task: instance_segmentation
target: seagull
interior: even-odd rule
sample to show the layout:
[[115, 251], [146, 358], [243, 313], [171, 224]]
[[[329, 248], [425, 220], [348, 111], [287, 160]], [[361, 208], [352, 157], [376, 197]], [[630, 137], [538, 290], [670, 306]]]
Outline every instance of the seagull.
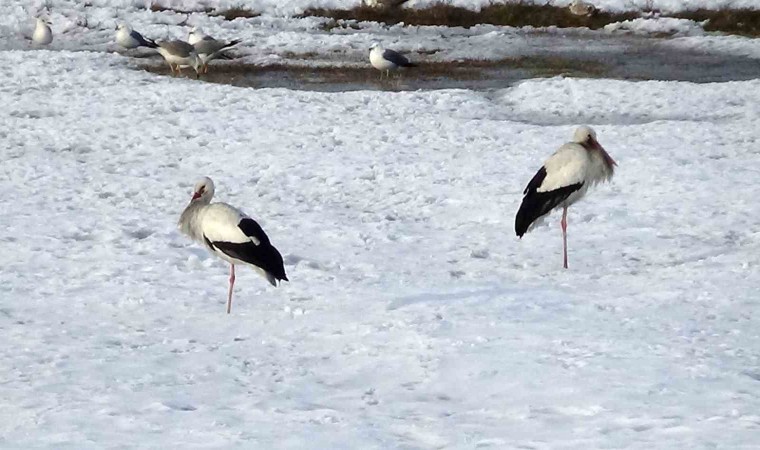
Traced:
[[166, 61], [169, 65], [172, 73], [180, 74], [180, 66], [188, 66], [193, 67], [196, 73], [196, 78], [198, 77], [199, 69], [201, 62], [193, 46], [184, 41], [177, 40], [165, 41], [157, 42], [156, 50]]
[[371, 45], [369, 57], [371, 65], [375, 68], [381, 71], [381, 78], [384, 71], [388, 77], [391, 71], [395, 71], [400, 67], [414, 67], [417, 65], [410, 62], [406, 57], [395, 51], [388, 49], [384, 49], [381, 44], [376, 42]]
[[50, 44], [53, 40], [53, 35], [50, 26], [50, 22], [46, 19], [38, 17], [36, 19], [36, 26], [32, 36], [32, 40], [35, 44], [42, 45], [46, 45]]
[[158, 46], [154, 41], [145, 38], [138, 32], [131, 29], [128, 25], [122, 23], [117, 26], [116, 30], [117, 30], [115, 39], [117, 44], [126, 49], [131, 49], [143, 46], [150, 48], [157, 48]]
[[189, 33], [188, 34], [188, 38], [187, 42], [193, 45], [208, 36], [204, 33], [203, 33], [202, 29], [198, 27], [193, 27]]
[[542, 166], [528, 184], [524, 191], [524, 196], [515, 221], [515, 232], [520, 238], [546, 215], [556, 208], [563, 207], [561, 223], [563, 238], [564, 268], [568, 269], [567, 244], [567, 208], [582, 198], [590, 187], [598, 183], [610, 180], [613, 176], [616, 163], [599, 143], [594, 130], [587, 126], [581, 126], [574, 131], [573, 141], [561, 146]]
[[281, 254], [270, 242], [268, 237], [258, 223], [236, 208], [225, 203], [210, 203], [214, 195], [215, 189], [213, 181], [205, 176], [195, 185], [192, 199], [181, 215], [178, 225], [180, 231], [206, 247], [211, 253], [230, 263], [230, 271], [227, 313], [230, 314], [235, 276], [235, 265], [248, 265], [263, 275], [273, 286], [277, 287], [277, 281], [289, 281], [286, 275]]
[[188, 43], [192, 44], [201, 61], [201, 73], [208, 73], [208, 63], [212, 60], [222, 56], [222, 52], [227, 49], [239, 44], [242, 40], [233, 40], [228, 43], [214, 39], [213, 37], [204, 34], [197, 28], [193, 28], [190, 32], [188, 38]]

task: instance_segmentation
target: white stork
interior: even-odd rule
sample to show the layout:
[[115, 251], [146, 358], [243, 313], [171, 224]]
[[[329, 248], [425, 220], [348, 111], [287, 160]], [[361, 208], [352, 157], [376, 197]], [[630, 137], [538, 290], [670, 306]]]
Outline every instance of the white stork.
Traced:
[[616, 163], [598, 142], [594, 130], [587, 126], [581, 126], [575, 130], [572, 142], [562, 145], [542, 166], [528, 184], [524, 191], [524, 196], [515, 221], [515, 232], [520, 238], [546, 215], [556, 208], [563, 207], [561, 223], [563, 238], [564, 268], [568, 268], [567, 245], [567, 213], [568, 207], [583, 197], [591, 186], [603, 181], [608, 181], [613, 176]]
[[393, 50], [383, 48], [381, 44], [375, 42], [370, 47], [369, 59], [372, 66], [381, 72], [381, 78], [384, 71], [388, 77], [391, 71], [394, 71], [401, 67], [416, 67], [416, 64], [412, 63], [404, 56]]
[[235, 274], [235, 265], [249, 265], [264, 276], [273, 286], [277, 287], [277, 281], [288, 280], [285, 271], [281, 254], [270, 242], [268, 237], [258, 223], [236, 208], [225, 203], [210, 203], [216, 190], [213, 181], [205, 176], [195, 185], [192, 199], [181, 215], [178, 225], [180, 231], [203, 245], [213, 254], [230, 263], [230, 271], [227, 313], [230, 314]]

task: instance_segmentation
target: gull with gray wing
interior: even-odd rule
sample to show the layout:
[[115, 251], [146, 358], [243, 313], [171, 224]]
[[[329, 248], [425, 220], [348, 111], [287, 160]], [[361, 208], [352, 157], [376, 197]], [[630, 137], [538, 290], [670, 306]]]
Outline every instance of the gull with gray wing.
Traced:
[[181, 74], [180, 67], [185, 66], [191, 67], [195, 70], [197, 79], [201, 63], [200, 59], [193, 46], [185, 41], [176, 40], [170, 41], [161, 41], [156, 43], [157, 45], [156, 49], [166, 61], [169, 64], [172, 74]]
[[135, 31], [125, 23], [117, 24], [115, 40], [117, 44], [126, 49], [133, 49], [139, 47], [157, 48], [158, 46], [155, 42], [142, 36], [139, 32]]
[[401, 68], [415, 67], [416, 65], [408, 60], [405, 56], [391, 49], [386, 49], [380, 44], [376, 42], [371, 45], [369, 57], [371, 65], [376, 69], [381, 71], [381, 80], [384, 71], [387, 77], [389, 76], [391, 71], [395, 71]]
[[192, 44], [201, 61], [201, 73], [208, 73], [208, 63], [212, 60], [222, 56], [224, 51], [240, 43], [242, 40], [235, 40], [228, 42], [221, 41], [204, 34], [199, 28], [193, 28], [189, 34], [188, 38], [188, 42]]

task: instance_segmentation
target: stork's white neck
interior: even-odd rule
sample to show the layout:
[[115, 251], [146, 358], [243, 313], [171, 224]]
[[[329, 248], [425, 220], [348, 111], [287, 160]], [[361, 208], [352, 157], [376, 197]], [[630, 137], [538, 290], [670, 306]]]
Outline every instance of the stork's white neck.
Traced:
[[182, 213], [179, 220], [178, 225], [179, 230], [184, 234], [190, 237], [197, 242], [203, 243], [203, 235], [200, 224], [200, 219], [205, 208], [209, 205], [209, 201], [205, 201], [202, 199], [196, 199], [189, 204]]

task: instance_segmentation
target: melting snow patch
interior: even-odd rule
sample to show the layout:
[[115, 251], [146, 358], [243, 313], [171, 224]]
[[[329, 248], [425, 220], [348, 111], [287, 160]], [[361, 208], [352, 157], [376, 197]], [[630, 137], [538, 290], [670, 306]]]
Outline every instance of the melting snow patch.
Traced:
[[663, 17], [656, 18], [640, 18], [609, 24], [603, 28], [607, 31], [614, 32], [625, 31], [637, 34], [659, 34], [685, 36], [704, 35], [705, 32], [703, 28], [707, 21], [697, 22], [691, 20]]

